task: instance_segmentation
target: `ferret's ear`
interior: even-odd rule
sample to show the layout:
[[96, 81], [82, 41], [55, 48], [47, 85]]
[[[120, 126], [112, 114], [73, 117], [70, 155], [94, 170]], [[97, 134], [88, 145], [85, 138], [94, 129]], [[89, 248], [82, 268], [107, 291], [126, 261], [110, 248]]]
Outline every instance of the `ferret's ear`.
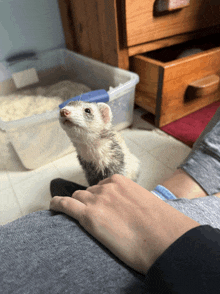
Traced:
[[106, 103], [99, 102], [101, 103], [97, 103], [97, 105], [101, 113], [104, 123], [106, 124], [110, 122], [111, 122], [112, 118], [112, 114], [111, 109]]

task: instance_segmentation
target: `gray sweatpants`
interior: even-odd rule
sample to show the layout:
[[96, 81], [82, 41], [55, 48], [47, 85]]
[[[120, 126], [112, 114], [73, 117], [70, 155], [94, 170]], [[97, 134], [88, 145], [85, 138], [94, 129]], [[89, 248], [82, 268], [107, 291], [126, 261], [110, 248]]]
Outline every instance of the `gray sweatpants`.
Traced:
[[220, 106], [211, 120], [195, 143], [192, 150], [188, 156], [184, 161], [179, 167], [185, 171], [206, 191], [208, 195], [211, 195], [220, 192], [220, 136]]
[[[54, 293], [94, 293], [98, 294], [111, 293], [147, 293], [144, 282], [145, 277], [126, 266], [90, 235], [74, 220], [65, 215], [54, 213], [50, 211], [41, 211], [30, 214], [10, 223], [0, 227], [0, 293], [12, 293]], [[196, 180], [210, 196], [191, 200], [185, 199], [165, 200], [172, 206], [202, 224], [207, 224], [220, 229], [220, 198], [210, 195], [220, 191], [220, 185], [219, 181], [220, 171], [220, 110], [219, 108], [214, 117], [196, 143], [191, 153], [180, 167]]]

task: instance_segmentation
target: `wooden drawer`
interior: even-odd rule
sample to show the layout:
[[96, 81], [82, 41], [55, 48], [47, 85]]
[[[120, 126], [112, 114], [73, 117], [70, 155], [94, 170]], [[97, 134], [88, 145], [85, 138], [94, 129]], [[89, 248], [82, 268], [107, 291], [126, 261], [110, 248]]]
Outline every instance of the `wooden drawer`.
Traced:
[[[157, 127], [161, 127], [195, 111], [215, 101], [219, 100], [220, 94], [219, 80], [220, 74], [220, 43], [218, 48], [208, 38], [207, 43], [201, 42], [203, 45], [202, 52], [183, 58], [175, 59], [181, 50], [180, 47], [184, 45], [176, 45], [169, 48], [157, 50], [156, 51], [136, 56], [131, 58], [131, 70], [140, 75], [140, 82], [136, 88], [136, 96], [135, 100], [136, 104], [142, 107], [155, 115], [155, 123]], [[214, 36], [213, 40], [220, 40], [220, 36]]]
[[[220, 1], [216, 0], [149, 0], [125, 0], [125, 17], [126, 29], [127, 47], [160, 39], [163, 39], [172, 36], [190, 32], [220, 24]], [[168, 7], [170, 2], [172, 4], [176, 7], [182, 7], [181, 4], [185, 5], [190, 4], [182, 8], [174, 10], [166, 8], [164, 12], [159, 13], [157, 7]]]

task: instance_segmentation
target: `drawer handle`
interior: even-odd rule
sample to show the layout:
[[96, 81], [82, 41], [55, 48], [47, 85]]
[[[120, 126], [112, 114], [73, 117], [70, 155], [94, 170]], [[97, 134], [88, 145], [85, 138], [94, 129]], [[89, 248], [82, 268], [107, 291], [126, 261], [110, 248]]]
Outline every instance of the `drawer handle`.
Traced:
[[220, 79], [218, 75], [212, 75], [204, 78], [191, 83], [188, 87], [187, 92], [187, 96], [194, 97], [199, 97], [215, 93], [218, 90], [219, 86]]
[[190, 5], [190, 0], [157, 0], [155, 3], [155, 8], [157, 12], [167, 12], [175, 10], [181, 9]]

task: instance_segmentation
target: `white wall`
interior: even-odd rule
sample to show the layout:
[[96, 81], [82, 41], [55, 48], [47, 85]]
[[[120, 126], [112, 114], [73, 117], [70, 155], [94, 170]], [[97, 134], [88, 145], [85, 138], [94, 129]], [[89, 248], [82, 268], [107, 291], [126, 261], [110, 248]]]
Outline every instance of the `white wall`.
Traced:
[[58, 4], [56, 0], [0, 0], [0, 61], [2, 61], [13, 54], [16, 54], [25, 50], [33, 50], [37, 52], [57, 48], [64, 48], [66, 47]]

